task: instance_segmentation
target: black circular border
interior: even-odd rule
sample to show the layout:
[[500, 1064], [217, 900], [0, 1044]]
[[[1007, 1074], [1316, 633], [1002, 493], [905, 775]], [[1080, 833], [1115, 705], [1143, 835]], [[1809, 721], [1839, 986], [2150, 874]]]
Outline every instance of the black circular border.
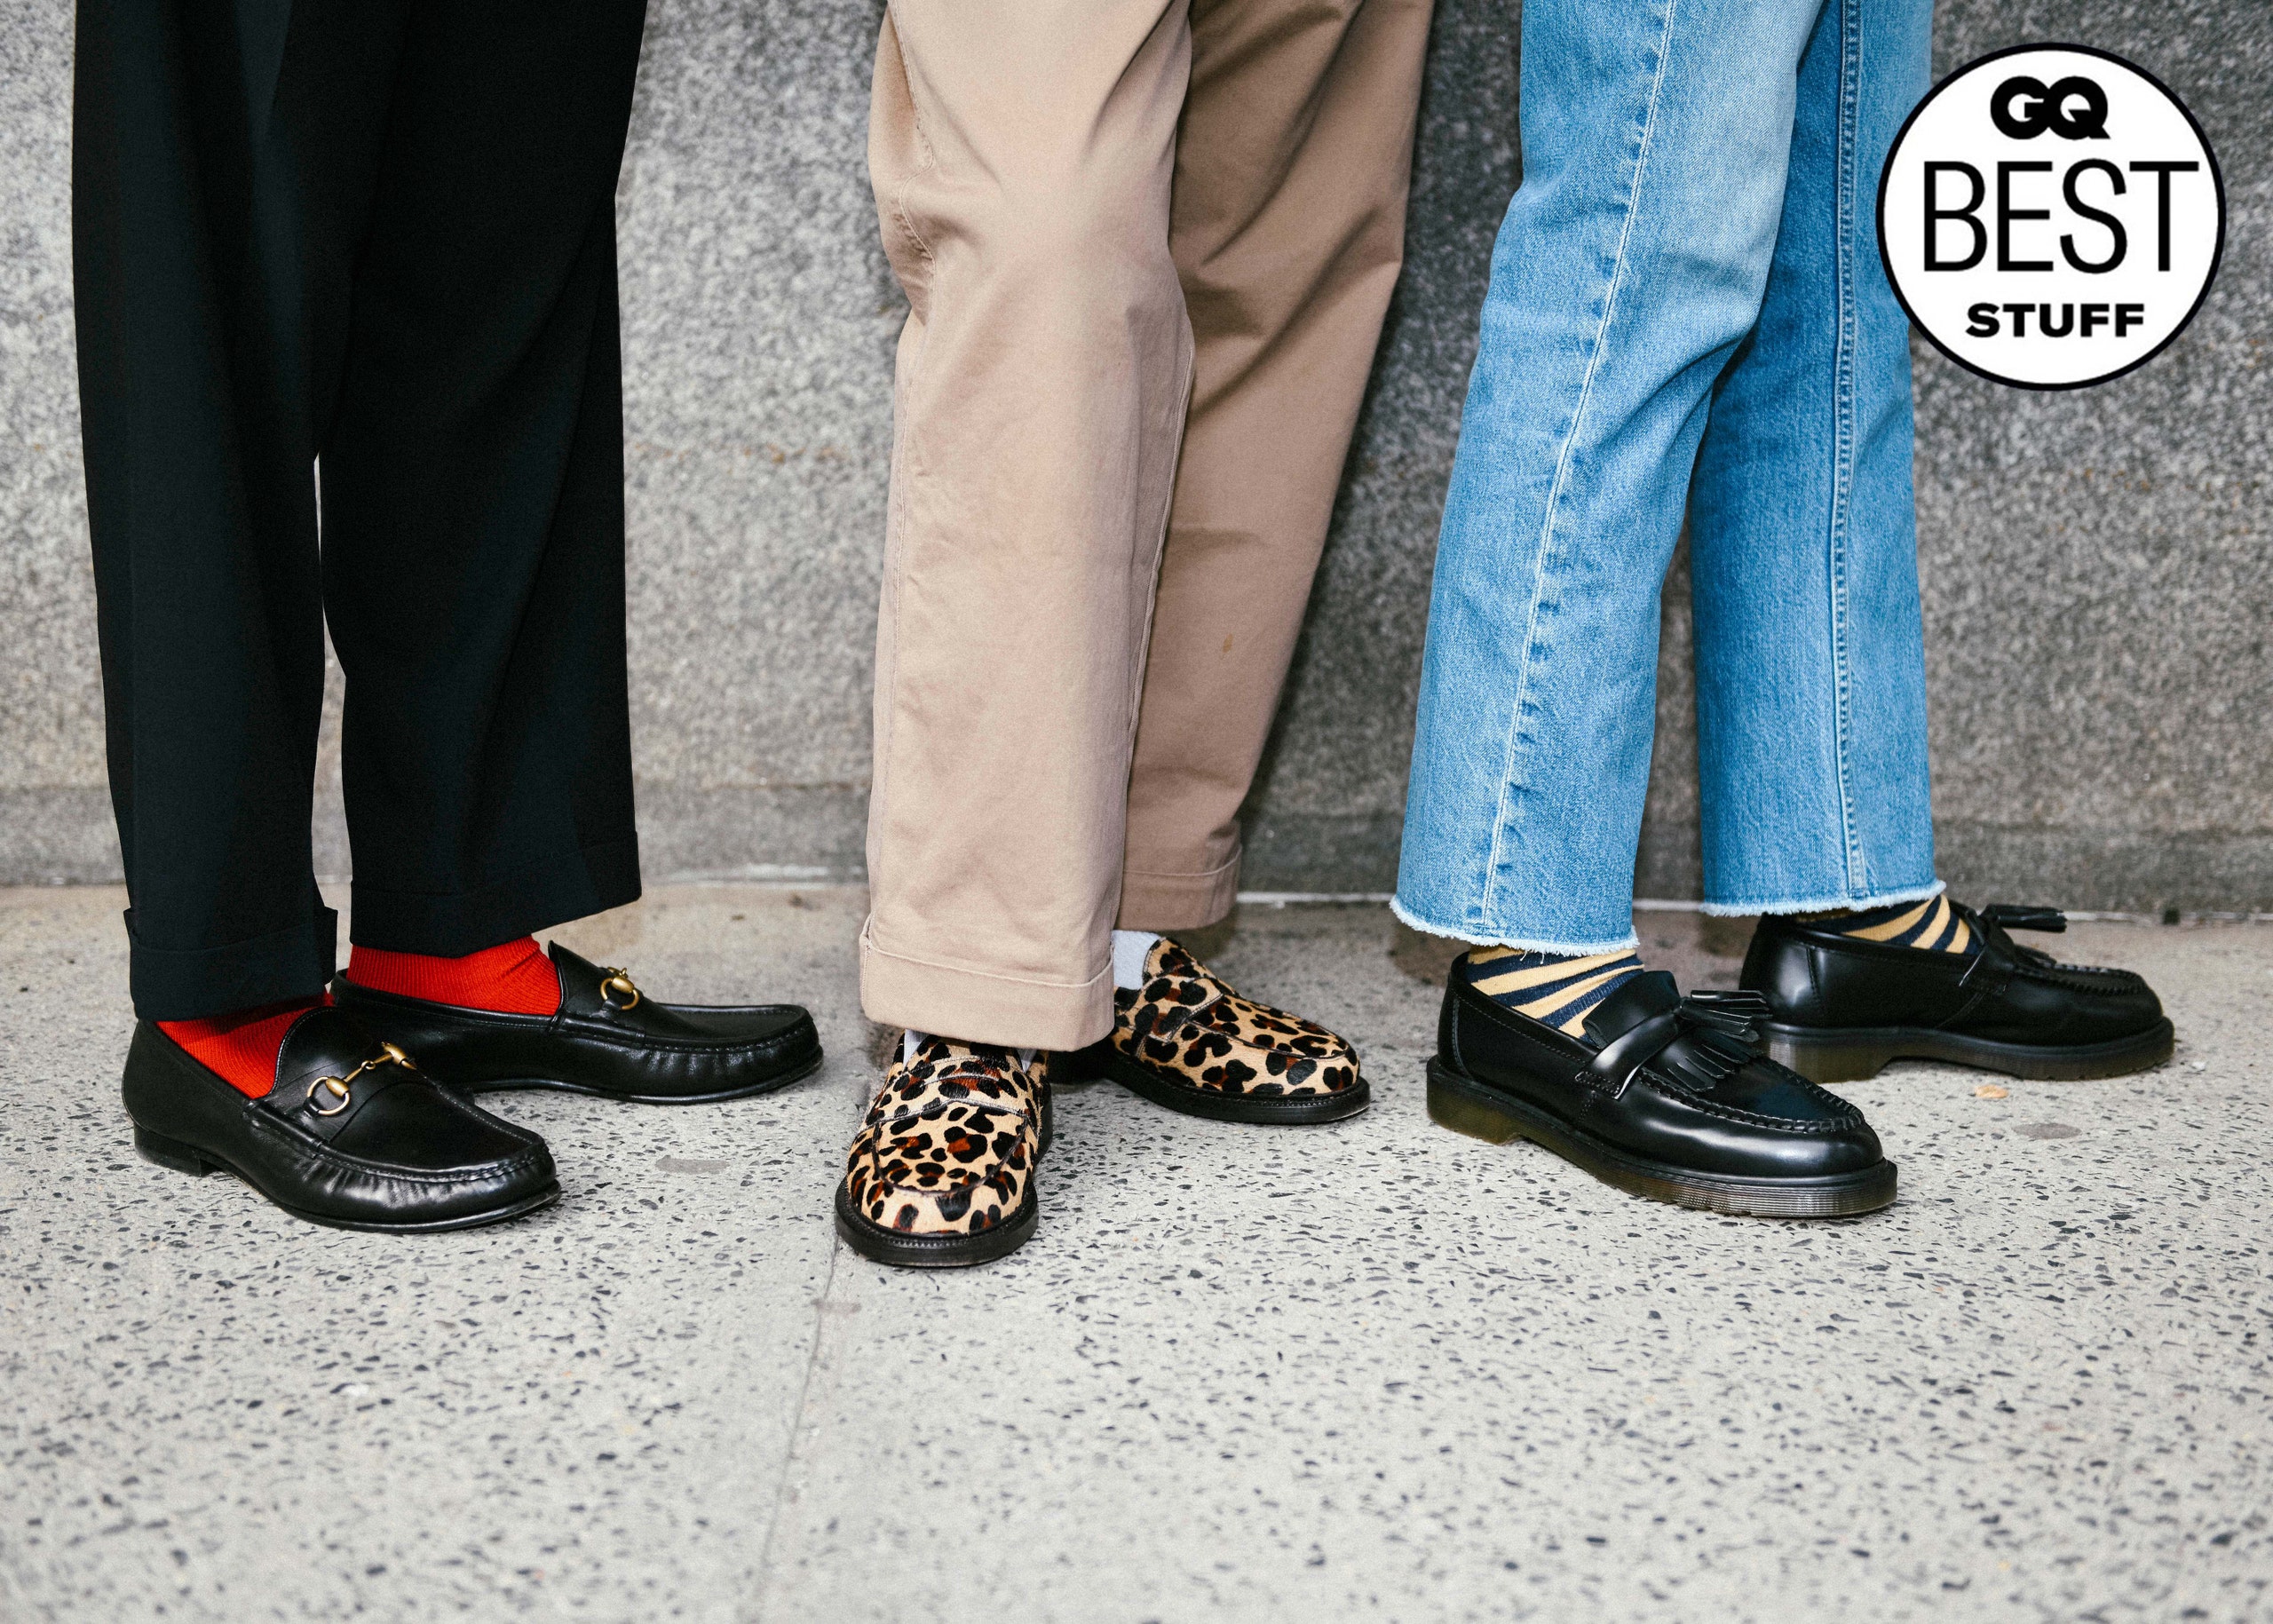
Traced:
[[[1910, 322], [1944, 357], [1969, 373], [2002, 385], [2039, 392], [2062, 392], [2096, 386], [2128, 375], [2158, 357], [2188, 329], [2206, 302], [2222, 264], [2228, 222], [2227, 194], [2214, 145], [2190, 107], [2159, 76], [2117, 53], [2096, 47], [2067, 42], [2040, 41], [2009, 46], [1984, 55], [1958, 67], [1932, 87], [1904, 121], [1883, 159], [1874, 216], [1882, 273]], [[1916, 119], [1957, 80], [1990, 62], [2017, 54], [2044, 51], [2065, 51], [2111, 61], [2145, 79], [2169, 99], [2193, 129], [2207, 159], [2218, 206], [2217, 238], [2207, 275], [2192, 306], [2159, 345], [2126, 365], [2095, 377], [2071, 383], [2046, 384], [2010, 378], [1989, 371], [1956, 353], [1917, 318], [1892, 266], [1884, 226], [1887, 195], [1895, 159]]]

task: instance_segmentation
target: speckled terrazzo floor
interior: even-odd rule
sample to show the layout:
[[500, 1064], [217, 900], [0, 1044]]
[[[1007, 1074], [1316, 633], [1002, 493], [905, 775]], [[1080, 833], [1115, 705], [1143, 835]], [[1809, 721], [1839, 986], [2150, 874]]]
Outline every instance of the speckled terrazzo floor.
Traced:
[[[871, 1074], [851, 974], [858, 892], [683, 886], [560, 934], [676, 997], [792, 996], [813, 1006], [832, 1056], [820, 1079], [771, 1099], [676, 1112], [512, 1095], [499, 1108], [552, 1140], [567, 1199], [518, 1226], [406, 1242], [297, 1225], [223, 1177], [193, 1181], [133, 1159], [114, 1089], [128, 1026], [115, 891], [0, 891], [0, 1620], [535, 1618], [650, 1620], [1033, 1619], [2261, 1619], [2273, 1616], [2273, 927], [2080, 925], [2062, 950], [2144, 970], [2180, 1022], [2178, 1059], [2158, 1074], [1975, 1095], [1981, 1075], [1912, 1066], [1852, 1086], [1903, 1167], [1903, 1200], [1881, 1216], [1810, 1227], [1717, 1219], [1633, 1201], [1527, 1146], [1487, 1147], [1430, 1127], [1421, 1082], [1443, 954], [1372, 907], [1250, 908], [1194, 943], [1243, 987], [1339, 1021], [1363, 1049], [1378, 1103], [1366, 1117], [1307, 1132], [1218, 1126], [1170, 1116], [1105, 1085], [1064, 1100], [1039, 1239], [1010, 1261], [968, 1274], [892, 1274], [837, 1248], [828, 1214], [838, 1153]], [[1642, 922], [1657, 963], [1730, 985], [1742, 928], [1660, 913]]]

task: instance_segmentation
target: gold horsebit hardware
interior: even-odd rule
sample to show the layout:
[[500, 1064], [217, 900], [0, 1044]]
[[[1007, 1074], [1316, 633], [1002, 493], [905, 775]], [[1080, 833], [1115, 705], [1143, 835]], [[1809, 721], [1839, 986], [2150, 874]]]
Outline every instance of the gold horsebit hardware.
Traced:
[[[381, 1042], [382, 1055], [363, 1061], [344, 1077], [321, 1076], [310, 1082], [305, 1098], [308, 1107], [313, 1114], [327, 1117], [338, 1114], [347, 1109], [351, 1097], [351, 1084], [359, 1077], [380, 1066], [392, 1064], [408, 1070], [415, 1069], [415, 1064], [405, 1051], [392, 1042]], [[328, 1108], [315, 1103], [318, 1090], [325, 1090], [336, 1102]]]
[[[642, 994], [622, 967], [602, 967], [604, 978], [599, 986], [598, 995], [605, 1005], [618, 1012], [629, 1012], [641, 1002]], [[628, 1001], [619, 1004], [610, 995], [612, 991], [626, 995]]]

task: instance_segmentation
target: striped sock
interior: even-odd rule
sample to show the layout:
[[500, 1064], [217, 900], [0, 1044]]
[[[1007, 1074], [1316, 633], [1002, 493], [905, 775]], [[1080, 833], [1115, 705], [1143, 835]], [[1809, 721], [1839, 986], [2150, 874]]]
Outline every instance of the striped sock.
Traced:
[[1964, 955], [1974, 953], [1977, 946], [1973, 931], [1950, 904], [1944, 894], [1921, 901], [1899, 903], [1879, 907], [1810, 916], [1846, 936], [1887, 945]]
[[1466, 971], [1471, 986], [1505, 1007], [1572, 1035], [1583, 1035], [1586, 1016], [1629, 978], [1645, 970], [1632, 949], [1586, 955], [1565, 955], [1497, 947], [1472, 948], [1466, 956]]

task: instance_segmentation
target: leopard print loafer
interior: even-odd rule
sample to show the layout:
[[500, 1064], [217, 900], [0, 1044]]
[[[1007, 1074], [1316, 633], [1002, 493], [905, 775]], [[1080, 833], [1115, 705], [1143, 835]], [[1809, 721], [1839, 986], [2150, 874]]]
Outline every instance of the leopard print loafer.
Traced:
[[1116, 1023], [1109, 1037], [1075, 1055], [1060, 1058], [1061, 1074], [1068, 1078], [1105, 1076], [1169, 1109], [1216, 1120], [1263, 1124], [1309, 1124], [1339, 1120], [1366, 1110], [1371, 1097], [1355, 1051], [1343, 1039], [1319, 1026], [1241, 997], [1175, 942], [1162, 937], [1147, 953], [1141, 987], [1116, 991]]
[[1049, 1091], [1044, 1057], [1024, 1063], [1014, 1051], [931, 1036], [890, 1068], [851, 1145], [836, 1201], [837, 1232], [855, 1251], [876, 1262], [907, 1267], [958, 1267], [990, 1262], [1016, 1249], [1032, 1235], [1039, 1216], [1034, 1171], [1049, 1138]]

